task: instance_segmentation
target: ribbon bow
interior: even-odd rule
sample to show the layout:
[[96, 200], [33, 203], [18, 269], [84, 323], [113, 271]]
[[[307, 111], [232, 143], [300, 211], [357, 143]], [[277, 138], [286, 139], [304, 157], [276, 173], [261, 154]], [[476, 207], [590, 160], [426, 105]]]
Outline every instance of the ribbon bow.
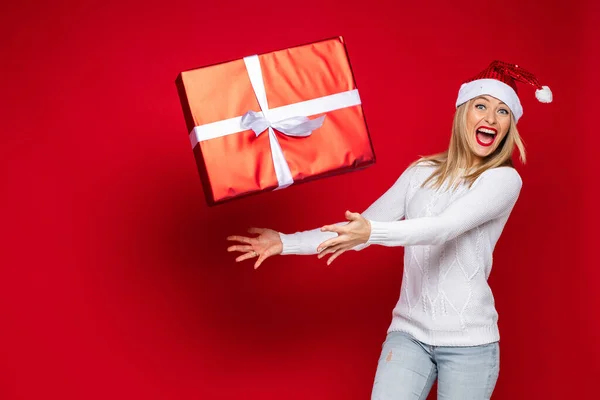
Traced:
[[304, 116], [297, 116], [288, 118], [274, 122], [269, 121], [261, 112], [249, 111], [243, 115], [241, 121], [241, 127], [245, 129], [252, 129], [257, 137], [263, 132], [269, 128], [272, 128], [289, 136], [300, 137], [305, 137], [311, 135], [312, 131], [321, 127], [325, 119], [325, 115], [312, 120]]
[[306, 116], [295, 116], [287, 118], [274, 122], [269, 118], [269, 108], [266, 95], [266, 91], [259, 59], [257, 55], [248, 57], [244, 57], [244, 61], [250, 80], [252, 87], [262, 112], [258, 113], [250, 110], [243, 115], [240, 125], [246, 129], [252, 129], [258, 137], [263, 131], [268, 130], [271, 150], [271, 154], [278, 183], [278, 189], [284, 188], [294, 183], [291, 171], [273, 129], [276, 129], [290, 136], [305, 137], [311, 134], [313, 130], [321, 126], [325, 116], [310, 121]]

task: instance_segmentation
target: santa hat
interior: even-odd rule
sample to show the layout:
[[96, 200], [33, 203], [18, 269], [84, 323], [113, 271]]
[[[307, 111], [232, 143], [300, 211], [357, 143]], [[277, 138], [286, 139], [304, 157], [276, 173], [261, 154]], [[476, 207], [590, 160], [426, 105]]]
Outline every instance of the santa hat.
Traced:
[[517, 94], [517, 90], [516, 81], [529, 84], [536, 88], [535, 96], [540, 102], [549, 103], [552, 101], [552, 93], [548, 86], [541, 86], [535, 76], [528, 71], [517, 65], [495, 60], [483, 71], [476, 76], [461, 85], [456, 103], [456, 108], [471, 99], [483, 95], [490, 95], [502, 101], [509, 107], [513, 114], [516, 122], [523, 114], [523, 110]]

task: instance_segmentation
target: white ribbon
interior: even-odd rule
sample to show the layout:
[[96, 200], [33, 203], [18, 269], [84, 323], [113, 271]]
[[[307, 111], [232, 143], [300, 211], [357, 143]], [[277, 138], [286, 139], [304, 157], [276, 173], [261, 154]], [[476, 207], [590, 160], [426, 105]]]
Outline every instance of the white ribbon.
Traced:
[[322, 124], [325, 118], [325, 115], [313, 120], [306, 117], [300, 116], [287, 118], [283, 120], [272, 123], [260, 113], [252, 111], [248, 111], [241, 119], [241, 126], [246, 129], [252, 129], [255, 133], [257, 137], [268, 128], [272, 128], [289, 136], [302, 137], [309, 136], [313, 130], [318, 129]]
[[266, 94], [266, 90], [258, 57], [254, 55], [243, 59], [255, 94], [262, 112], [248, 111], [242, 116], [197, 126], [190, 133], [190, 141], [193, 149], [199, 142], [236, 133], [250, 129], [258, 136], [268, 129], [273, 162], [279, 189], [289, 186], [294, 182], [288, 165], [273, 129], [289, 136], [304, 137], [311, 135], [313, 131], [321, 127], [325, 119], [325, 115], [312, 120], [308, 116], [327, 112], [362, 104], [357, 90], [352, 90], [280, 107], [269, 109]]

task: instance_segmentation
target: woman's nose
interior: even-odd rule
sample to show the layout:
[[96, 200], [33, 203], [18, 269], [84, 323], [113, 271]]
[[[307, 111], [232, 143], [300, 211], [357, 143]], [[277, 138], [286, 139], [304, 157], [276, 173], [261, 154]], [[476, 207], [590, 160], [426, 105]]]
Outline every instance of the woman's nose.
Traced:
[[488, 123], [493, 125], [496, 121], [495, 113], [492, 111], [491, 111], [486, 114], [486, 118], [485, 118]]

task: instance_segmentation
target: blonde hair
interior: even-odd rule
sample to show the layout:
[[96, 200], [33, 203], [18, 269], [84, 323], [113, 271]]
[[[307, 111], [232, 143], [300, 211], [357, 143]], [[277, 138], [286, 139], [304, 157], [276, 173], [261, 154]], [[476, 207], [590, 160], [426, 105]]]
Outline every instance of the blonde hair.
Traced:
[[[474, 157], [468, 145], [466, 124], [467, 110], [473, 104], [474, 98], [456, 108], [449, 147], [445, 152], [426, 156], [422, 156], [408, 167], [421, 163], [427, 163], [438, 166], [428, 179], [423, 183], [423, 187], [431, 182], [433, 188], [440, 188], [449, 177], [448, 187], [456, 187], [461, 182], [460, 168], [472, 164]], [[503, 166], [513, 167], [512, 156], [515, 146], [519, 151], [521, 163], [526, 164], [525, 147], [517, 128], [513, 115], [511, 111], [511, 120], [508, 133], [493, 153], [487, 156], [463, 178], [470, 187], [477, 178], [488, 169]]]

